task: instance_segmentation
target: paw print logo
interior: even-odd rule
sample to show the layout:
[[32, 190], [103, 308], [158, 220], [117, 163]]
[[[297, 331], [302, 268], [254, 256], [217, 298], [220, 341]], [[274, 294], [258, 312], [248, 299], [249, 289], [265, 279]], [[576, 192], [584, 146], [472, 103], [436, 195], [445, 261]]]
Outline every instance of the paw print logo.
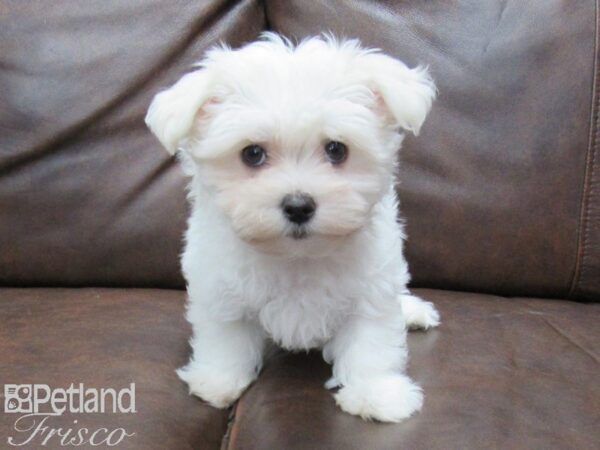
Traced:
[[7, 413], [32, 413], [32, 385], [27, 385], [5, 384], [4, 387], [5, 407], [4, 411]]

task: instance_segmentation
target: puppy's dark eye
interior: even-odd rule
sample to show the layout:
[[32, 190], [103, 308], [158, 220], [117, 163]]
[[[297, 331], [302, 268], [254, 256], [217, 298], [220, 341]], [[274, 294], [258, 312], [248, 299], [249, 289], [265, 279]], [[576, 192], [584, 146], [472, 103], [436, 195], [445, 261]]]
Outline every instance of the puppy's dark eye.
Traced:
[[336, 141], [329, 141], [325, 146], [325, 151], [328, 159], [331, 163], [335, 165], [343, 163], [347, 159], [348, 155], [348, 150], [346, 145], [340, 142]]
[[266, 162], [267, 158], [267, 154], [264, 148], [258, 145], [253, 144], [246, 147], [242, 150], [241, 155], [242, 161], [248, 166], [253, 167], [257, 167], [261, 166]]

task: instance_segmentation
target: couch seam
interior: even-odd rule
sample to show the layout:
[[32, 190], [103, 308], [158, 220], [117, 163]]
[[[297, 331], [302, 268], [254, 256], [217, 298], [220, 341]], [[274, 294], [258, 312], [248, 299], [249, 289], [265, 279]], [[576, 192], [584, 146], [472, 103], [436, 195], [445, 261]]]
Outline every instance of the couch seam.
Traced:
[[[225, 433], [221, 442], [220, 450], [231, 450], [233, 431], [236, 425], [238, 416], [239, 414], [238, 410], [242, 399], [240, 397], [232, 407], [227, 426]], [[232, 441], [235, 442], [235, 440]]]
[[264, 25], [264, 30], [267, 31], [273, 31], [271, 25], [271, 21], [269, 16], [268, 9], [267, 0], [260, 0], [260, 4], [261, 3], [263, 7]]
[[589, 237], [590, 198], [592, 181], [595, 173], [594, 168], [597, 150], [598, 140], [598, 125], [600, 101], [598, 94], [598, 55], [599, 45], [598, 38], [599, 32], [598, 28], [599, 24], [598, 17], [598, 0], [595, 0], [595, 23], [594, 56], [591, 110], [590, 117], [590, 129], [588, 149], [586, 157], [586, 164], [582, 192], [577, 238], [576, 260], [570, 287], [566, 297], [570, 299], [577, 293], [581, 279], [582, 269], [585, 263], [586, 255], [586, 249]]
[[233, 406], [228, 417], [227, 425], [221, 441], [220, 450], [228, 450], [229, 446], [230, 437], [232, 428], [236, 418], [237, 413], [237, 409], [238, 401]]

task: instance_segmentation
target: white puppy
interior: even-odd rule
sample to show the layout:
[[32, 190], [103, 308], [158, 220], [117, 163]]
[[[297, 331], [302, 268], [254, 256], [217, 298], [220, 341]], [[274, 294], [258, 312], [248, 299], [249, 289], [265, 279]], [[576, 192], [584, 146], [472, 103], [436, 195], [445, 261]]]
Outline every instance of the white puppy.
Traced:
[[219, 408], [233, 403], [258, 375], [267, 339], [293, 351], [322, 347], [325, 360], [333, 364], [333, 375], [325, 387], [340, 387], [334, 397], [343, 410], [369, 419], [396, 422], [422, 408], [422, 390], [406, 376], [406, 327], [429, 328], [439, 324], [439, 316], [432, 304], [411, 296], [407, 288], [409, 273], [403, 254], [403, 230], [397, 219], [397, 201], [394, 189], [397, 155], [405, 129], [417, 135], [435, 96], [435, 86], [424, 68], [413, 69], [375, 50], [362, 49], [357, 40], [337, 41], [332, 37], [311, 38], [297, 45], [269, 32], [259, 41], [233, 51], [223, 46], [210, 50], [197, 69], [154, 98], [145, 121], [169, 152], [180, 150], [185, 171], [192, 176], [189, 195], [192, 205], [182, 262], [189, 298], [187, 317], [193, 327], [193, 355], [188, 365], [177, 372], [193, 393]]

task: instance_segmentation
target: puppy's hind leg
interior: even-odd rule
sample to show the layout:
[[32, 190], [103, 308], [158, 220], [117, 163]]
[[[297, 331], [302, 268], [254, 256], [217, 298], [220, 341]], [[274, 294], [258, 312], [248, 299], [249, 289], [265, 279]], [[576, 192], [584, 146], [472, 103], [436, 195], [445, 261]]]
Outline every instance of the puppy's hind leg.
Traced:
[[440, 316], [433, 303], [424, 300], [416, 296], [409, 294], [402, 294], [398, 297], [401, 303], [406, 325], [409, 330], [421, 329], [426, 330], [430, 328], [437, 327], [440, 323]]

